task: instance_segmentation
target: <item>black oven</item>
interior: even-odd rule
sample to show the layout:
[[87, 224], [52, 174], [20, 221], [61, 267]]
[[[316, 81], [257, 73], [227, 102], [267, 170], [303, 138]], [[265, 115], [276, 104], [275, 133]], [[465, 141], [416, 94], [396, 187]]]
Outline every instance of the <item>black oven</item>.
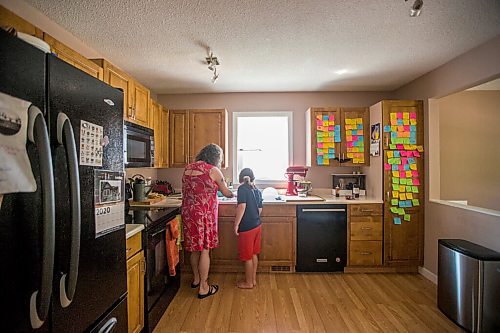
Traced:
[[153, 130], [145, 127], [128, 122], [124, 122], [124, 162], [126, 168], [147, 167], [154, 167], [154, 134]]
[[145, 327], [144, 332], [151, 332], [157, 324], [165, 312], [168, 306], [176, 294], [180, 286], [180, 265], [176, 267], [177, 276], [171, 277], [169, 274], [169, 268], [166, 253], [166, 232], [169, 232], [169, 224], [180, 212], [178, 208], [169, 208], [158, 210], [149, 210], [133, 207], [133, 223], [141, 223], [145, 225], [143, 232], [143, 245], [146, 261], [145, 290]]

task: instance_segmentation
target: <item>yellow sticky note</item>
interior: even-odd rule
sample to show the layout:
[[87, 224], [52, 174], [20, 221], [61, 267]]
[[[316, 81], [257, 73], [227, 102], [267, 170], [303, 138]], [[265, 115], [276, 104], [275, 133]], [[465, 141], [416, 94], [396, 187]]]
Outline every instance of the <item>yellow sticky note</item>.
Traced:
[[397, 119], [397, 114], [395, 113], [390, 113], [390, 119]]
[[410, 125], [416, 125], [417, 124], [417, 120], [415, 119], [410, 119]]
[[357, 118], [356, 121], [357, 124], [362, 124], [363, 123], [363, 119], [361, 118]]
[[397, 130], [397, 125], [396, 127], [397, 122], [396, 120], [396, 124], [392, 125], [394, 124], [391, 124], [391, 130], [392, 132], [396, 132]]
[[392, 176], [395, 178], [399, 178], [399, 171], [392, 171]]
[[406, 193], [406, 196], [407, 200], [412, 200], [413, 198], [413, 194], [411, 193]]
[[387, 157], [389, 158], [393, 158], [394, 156], [394, 154], [392, 150], [388, 150], [390, 151], [387, 151]]
[[406, 171], [406, 176], [407, 178], [411, 178], [412, 176], [412, 172], [410, 171]]
[[399, 185], [399, 192], [405, 192], [405, 185]]
[[406, 194], [405, 193], [401, 193], [400, 192], [399, 197], [400, 202], [402, 200], [406, 200]]
[[418, 146], [416, 147], [417, 151], [422, 152], [424, 151], [423, 146]]
[[394, 198], [398, 198], [399, 194], [399, 192], [397, 191], [392, 191], [392, 197]]
[[323, 165], [329, 165], [329, 159], [324, 159], [323, 161]]
[[352, 130], [346, 130], [346, 136], [352, 136]]
[[402, 116], [403, 114], [403, 119], [409, 119], [409, 113], [407, 112], [403, 112]]
[[403, 119], [403, 125], [409, 125], [409, 119]]
[[413, 170], [417, 170], [417, 164], [410, 164], [410, 169]]

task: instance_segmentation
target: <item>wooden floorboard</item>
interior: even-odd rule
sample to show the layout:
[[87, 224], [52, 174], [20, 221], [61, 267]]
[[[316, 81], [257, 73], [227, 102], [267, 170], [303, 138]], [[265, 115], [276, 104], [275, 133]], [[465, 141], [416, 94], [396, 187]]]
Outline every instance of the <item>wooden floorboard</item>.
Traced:
[[436, 286], [418, 274], [353, 274], [307, 273], [281, 274], [258, 273], [258, 286], [252, 290], [243, 290], [236, 288], [236, 281], [244, 276], [240, 273], [212, 273], [210, 279], [211, 283], [219, 284], [220, 289], [217, 294], [202, 300], [197, 299], [197, 290], [190, 288], [191, 276], [183, 274], [181, 288], [155, 329], [153, 333], [175, 332], [353, 332], [464, 332], [440, 312], [436, 305]]

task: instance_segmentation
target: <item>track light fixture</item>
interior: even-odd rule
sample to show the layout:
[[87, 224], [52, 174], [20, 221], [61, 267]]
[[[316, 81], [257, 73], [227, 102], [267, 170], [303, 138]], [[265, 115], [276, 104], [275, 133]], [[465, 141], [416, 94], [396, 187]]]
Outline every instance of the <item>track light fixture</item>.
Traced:
[[218, 80], [219, 76], [219, 75], [217, 72], [217, 66], [221, 65], [220, 64], [217, 57], [212, 54], [211, 50], [208, 57], [206, 57], [206, 61], [208, 65], [208, 69], [212, 71], [213, 72], [212, 83], [214, 83]]
[[[415, 0], [415, 1], [411, 8], [409, 13], [410, 17], [416, 17], [420, 15], [423, 5], [423, 0]], [[406, 3], [407, 0], [405, 0]]]

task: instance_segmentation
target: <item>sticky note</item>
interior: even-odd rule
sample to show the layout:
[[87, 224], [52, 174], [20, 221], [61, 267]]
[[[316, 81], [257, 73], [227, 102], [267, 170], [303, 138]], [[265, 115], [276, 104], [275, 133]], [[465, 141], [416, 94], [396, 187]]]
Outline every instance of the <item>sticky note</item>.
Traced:
[[397, 165], [391, 165], [391, 170], [394, 171], [398, 171], [399, 170], [399, 166]]
[[392, 191], [392, 197], [394, 198], [398, 198], [399, 196], [399, 192], [397, 191]]
[[398, 208], [398, 215], [404, 215], [405, 214], [405, 210], [402, 208]]
[[412, 190], [412, 186], [408, 186], [407, 184], [406, 188], [406, 192], [411, 192]]
[[399, 177], [402, 178], [406, 178], [407, 176], [406, 172], [404, 171], [400, 171], [399, 173]]
[[420, 205], [419, 200], [420, 199], [413, 199], [412, 202], [414, 206], [419, 206]]
[[388, 151], [387, 152], [387, 157], [389, 158], [393, 158], [394, 156], [394, 152], [390, 150]]
[[413, 198], [413, 194], [412, 193], [408, 193], [406, 194], [407, 200], [412, 200]]
[[407, 183], [405, 184], [409, 185], [413, 185], [413, 181], [410, 177], [410, 179], [407, 179]]
[[396, 178], [399, 178], [400, 173], [397, 171], [392, 171], [392, 176]]
[[399, 178], [392, 178], [392, 183], [395, 184], [399, 184]]
[[417, 186], [412, 186], [412, 193], [419, 193], [419, 190]]
[[409, 167], [411, 170], [417, 170], [417, 164], [410, 164]]
[[393, 155], [395, 156], [393, 157], [399, 158], [400, 156], [400, 152], [396, 150], [396, 152], [395, 150]]
[[414, 170], [412, 172], [411, 170], [412, 177], [416, 178], [416, 177], [420, 176], [419, 175], [418, 171]]
[[[399, 189], [399, 184], [392, 184], [392, 188], [394, 191], [398, 191]], [[393, 178], [396, 179], [398, 178]]]
[[418, 151], [414, 151], [413, 154], [415, 157], [420, 157], [420, 153]]
[[392, 213], [397, 214], [398, 212], [398, 208], [396, 207], [391, 207], [390, 209]]
[[413, 177], [412, 176], [412, 172], [410, 171], [405, 171], [405, 176], [409, 178]]
[[413, 185], [417, 185], [416, 186], [420, 185], [420, 182], [418, 178], [414, 178], [416, 179], [413, 179]]
[[391, 199], [391, 205], [395, 206], [398, 205], [398, 199]]
[[398, 217], [394, 217], [393, 222], [395, 223], [393, 224], [400, 225], [401, 223], [401, 219]]
[[396, 145], [392, 144], [389, 144], [389, 148], [392, 150], [396, 149]]
[[406, 200], [406, 194], [405, 193], [401, 193], [400, 192], [399, 197], [400, 202], [402, 200]]
[[406, 221], [410, 221], [410, 214], [404, 214], [404, 220]]
[[421, 153], [422, 152], [424, 151], [423, 146], [417, 146], [417, 151]]
[[399, 182], [401, 184], [406, 185], [407, 183], [407, 179], [405, 179], [401, 178]]
[[[406, 186], [404, 185], [398, 185], [398, 191], [401, 192], [405, 192], [405, 190]], [[401, 178], [400, 181], [402, 180]]]
[[411, 119], [416, 119], [416, 113], [414, 112], [410, 112], [409, 117]]

